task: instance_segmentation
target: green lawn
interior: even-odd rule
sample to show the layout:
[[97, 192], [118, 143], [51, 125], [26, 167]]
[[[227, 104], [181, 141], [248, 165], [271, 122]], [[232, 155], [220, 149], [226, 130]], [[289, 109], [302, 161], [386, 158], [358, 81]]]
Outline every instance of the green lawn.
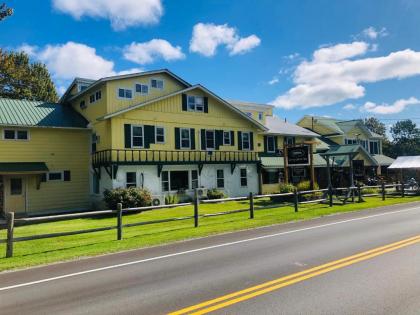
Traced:
[[[300, 205], [299, 212], [295, 213], [292, 206], [282, 206], [274, 205], [267, 199], [260, 199], [255, 201], [255, 207], [270, 206], [276, 206], [269, 209], [256, 210], [254, 219], [250, 221], [248, 212], [212, 217], [200, 218], [199, 227], [194, 228], [192, 219], [188, 220], [125, 228], [122, 241], [116, 241], [116, 230], [22, 242], [15, 243], [13, 258], [5, 258], [5, 244], [0, 244], [0, 271], [37, 265], [119, 251], [150, 246], [231, 231], [241, 230], [298, 220], [304, 220], [336, 213], [353, 211], [393, 204], [420, 201], [420, 197], [393, 197], [383, 201], [378, 197], [368, 197], [364, 203], [337, 205], [331, 208], [326, 205], [314, 204]], [[80, 219], [18, 227], [15, 228], [15, 237], [27, 236], [38, 234], [60, 232], [116, 225], [116, 217], [107, 217], [105, 218]], [[125, 215], [122, 223], [129, 223], [192, 215], [193, 211], [192, 205], [170, 209], [158, 210], [142, 213]], [[247, 201], [213, 204], [200, 204], [200, 214], [250, 208]], [[0, 230], [0, 239], [4, 239], [6, 234], [4, 230]]]

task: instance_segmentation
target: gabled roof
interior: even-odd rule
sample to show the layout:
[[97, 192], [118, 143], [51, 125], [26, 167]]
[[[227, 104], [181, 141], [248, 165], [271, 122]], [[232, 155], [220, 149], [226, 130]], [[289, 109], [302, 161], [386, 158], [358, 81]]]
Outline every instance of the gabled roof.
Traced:
[[273, 105], [257, 103], [243, 101], [235, 100], [227, 100], [228, 102], [234, 106], [239, 108], [239, 109], [243, 108], [241, 109], [249, 108], [249, 110], [268, 110], [274, 108], [274, 106]]
[[391, 166], [389, 166], [389, 169], [420, 169], [420, 156], [400, 156], [393, 162]]
[[371, 154], [362, 146], [358, 144], [354, 144], [350, 145], [341, 145], [331, 146], [329, 150], [325, 153], [321, 153], [321, 156], [326, 157], [334, 157], [337, 163], [340, 164], [338, 161], [342, 161], [342, 164], [339, 166], [343, 166], [344, 162], [347, 161], [348, 163], [348, 158], [346, 158], [350, 155], [355, 156], [360, 153], [361, 154], [365, 155], [373, 164], [374, 165], [378, 165], [377, 161], [373, 158]]
[[158, 101], [162, 100], [196, 89], [198, 89], [208, 94], [219, 101], [230, 109], [244, 118], [259, 128], [265, 131], [268, 129], [259, 122], [248, 116], [243, 112], [234, 106], [212, 92], [206, 88], [201, 85], [197, 84], [189, 87], [164, 96], [159, 97], [137, 104], [128, 107], [114, 112], [103, 116], [98, 118], [98, 120], [105, 120], [117, 116], [135, 109], [137, 109]]
[[294, 124], [286, 122], [281, 119], [277, 117], [271, 116], [267, 116], [265, 125], [268, 129], [268, 134], [273, 134], [293, 136], [319, 137], [318, 134], [306, 129]]
[[[68, 88], [59, 101], [61, 103], [67, 100], [71, 100], [89, 91], [93, 88], [105, 82], [110, 81], [129, 78], [138, 77], [149, 75], [159, 74], [163, 73], [167, 74], [173, 78], [178, 81], [186, 87], [190, 87], [192, 85], [187, 82], [167, 69], [161, 69], [159, 70], [147, 71], [135, 73], [105, 77], [95, 81], [95, 80], [84, 79], [80, 78], [76, 78]], [[91, 83], [87, 89], [81, 91], [67, 99], [68, 94], [74, 85], [78, 83], [77, 80], [91, 81]]]
[[385, 155], [380, 154], [376, 154], [372, 156], [375, 159], [379, 165], [384, 166], [388, 166], [392, 164], [392, 163], [396, 160], [392, 158]]
[[45, 127], [81, 128], [86, 128], [88, 123], [85, 119], [70, 107], [60, 104], [38, 101], [19, 100], [13, 99], [0, 98], [0, 125], [8, 126]]

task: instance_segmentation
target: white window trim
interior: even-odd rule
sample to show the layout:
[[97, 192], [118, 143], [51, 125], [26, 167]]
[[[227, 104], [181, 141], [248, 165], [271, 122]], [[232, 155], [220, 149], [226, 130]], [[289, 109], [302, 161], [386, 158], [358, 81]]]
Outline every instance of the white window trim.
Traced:
[[[204, 98], [203, 96], [191, 95], [187, 95], [187, 111], [192, 112], [204, 112]], [[202, 110], [197, 110], [197, 105], [195, 99], [196, 98], [201, 98], [202, 100]], [[189, 97], [194, 97], [194, 109], [191, 109], [189, 105]]]
[[[165, 87], [165, 83], [163, 79], [157, 78], [151, 78], [150, 81], [150, 88], [161, 90], [163, 90]], [[152, 85], [152, 80], [162, 81], [162, 88], [154, 87]]]
[[[285, 144], [290, 145], [295, 145], [296, 143], [296, 137], [290, 136], [286, 136], [284, 139]], [[288, 139], [292, 139], [292, 143], [289, 143]]]
[[[170, 187], [171, 189], [170, 184], [170, 171], [166, 171], [162, 171], [161, 176], [160, 182], [161, 186], [161, 192], [165, 193], [169, 193], [171, 192]], [[168, 178], [167, 181], [165, 181], [163, 180], [163, 176], [162, 174], [165, 172], [168, 174]], [[163, 183], [166, 182], [168, 183], [168, 190], [164, 190], [164, 186]]]
[[[206, 129], [205, 132], [205, 138], [206, 150], [216, 150], [216, 138], [215, 140], [216, 131], [213, 129]], [[207, 131], [213, 132], [213, 142], [214, 146], [213, 148], [209, 148], [207, 145]]]
[[[232, 140], [231, 131], [223, 131], [223, 145], [232, 145]], [[226, 143], [225, 140], [225, 134], [226, 132], [229, 136], [229, 143]]]
[[[133, 90], [131, 88], [121, 87], [117, 87], [116, 92], [117, 99], [124, 100], [129, 100], [133, 99], [134, 95]], [[130, 90], [131, 90], [131, 98], [124, 97], [120, 97], [119, 94], [119, 89]]]
[[[247, 168], [245, 167], [243, 167], [239, 169], [240, 186], [241, 187], [248, 187], [248, 175]], [[242, 178], [245, 178], [246, 178], [246, 185], [242, 185]], [[242, 176], [241, 174], [242, 170], [245, 170], [246, 175], [245, 176], [245, 177]]]
[[[30, 141], [30, 132], [28, 129], [16, 128], [4, 128], [2, 131], [2, 140], [7, 141], [14, 141], [25, 142]], [[26, 131], [27, 133], [27, 139], [18, 139], [17, 136], [17, 131]], [[8, 131], [14, 131], [14, 135], [15, 135], [14, 139], [9, 139], [5, 138], [5, 133], [6, 129]]]
[[197, 171], [197, 188], [201, 187], [200, 186], [200, 175], [198, 171], [199, 170], [187, 170], [183, 169], [179, 170], [173, 169], [175, 170], [165, 170], [161, 172], [167, 172], [168, 174], [168, 180], [164, 182], [168, 182], [168, 190], [166, 191], [163, 190], [163, 178], [161, 173], [161, 177], [160, 182], [161, 188], [161, 192], [164, 193], [175, 193], [178, 191], [176, 190], [171, 190], [171, 172], [176, 171], [183, 171], [188, 172], [188, 189], [186, 190], [193, 190], [192, 185], [192, 181], [193, 181], [192, 177], [192, 173], [193, 171]]
[[[242, 150], [245, 151], [251, 151], [251, 133], [249, 132], [242, 132], [241, 141]], [[249, 147], [245, 149], [244, 146], [244, 134], [248, 134], [248, 140], [249, 138], [248, 144], [249, 142]]]
[[[155, 126], [155, 143], [158, 144], [164, 144], [166, 141], [166, 131], [165, 127], [161, 126]], [[163, 141], [158, 141], [157, 138], [157, 128], [161, 128], [163, 129], [163, 133], [164, 141], [162, 142]]]
[[[369, 147], [368, 152], [371, 154], [381, 154], [380, 143], [380, 141], [378, 140], [369, 140]], [[378, 153], [374, 153], [370, 151], [370, 143], [377, 143], [377, 145]]]
[[[218, 188], [223, 188], [224, 190], [225, 186], [225, 178], [224, 169], [216, 169], [216, 187]], [[218, 184], [219, 179], [223, 179], [223, 185], [224, 186], [220, 187]], [[218, 171], [222, 171], [223, 177], [218, 177]]]
[[197, 170], [191, 170], [189, 171], [190, 175], [189, 173], [190, 179], [189, 186], [191, 190], [195, 189], [193, 187], [193, 182], [194, 180], [192, 175], [193, 173], [193, 171], [197, 172], [197, 180], [196, 178], [197, 184], [197, 188], [201, 187], [200, 186], [200, 180], [199, 180], [200, 178], [199, 171]]
[[[128, 171], [126, 172], [125, 173], [125, 188], [129, 188], [127, 186], [127, 184], [135, 184], [135, 187], [138, 187], [137, 178], [138, 178], [137, 173], [136, 171]], [[135, 173], [135, 182], [132, 182], [128, 183], [127, 180], [127, 173]]]
[[[144, 127], [143, 125], [131, 125], [131, 148], [144, 148]], [[143, 145], [141, 146], [134, 146], [133, 144], [133, 140], [134, 136], [133, 129], [135, 127], [141, 127], [142, 129], [142, 143]], [[136, 137], [138, 137], [137, 135]]]
[[[179, 133], [180, 145], [180, 149], [191, 149], [191, 129], [189, 128], [180, 128], [179, 131], [180, 135]], [[182, 131], [184, 130], [188, 130], [188, 135], [189, 135], [188, 139], [188, 143], [189, 143], [188, 147], [184, 147], [182, 143]]]
[[[147, 95], [149, 94], [150, 86], [147, 84], [139, 82], [135, 82], [134, 87], [134, 93], [141, 95]], [[139, 92], [137, 92], [136, 88], [136, 84], [137, 85], [147, 86], [148, 87], [147, 91], [148, 91], [147, 93]]]
[[[274, 153], [276, 152], [275, 141], [275, 137], [273, 136], [267, 136], [267, 144], [266, 142], [267, 149], [267, 153]], [[269, 150], [269, 138], [273, 139], [273, 150]]]
[[[51, 182], [49, 181], [54, 182], [60, 182], [64, 181], [64, 171], [50, 171], [46, 173], [46, 181]], [[59, 180], [51, 180], [50, 181], [49, 176], [51, 173], [60, 173], [61, 175], [61, 179]]]

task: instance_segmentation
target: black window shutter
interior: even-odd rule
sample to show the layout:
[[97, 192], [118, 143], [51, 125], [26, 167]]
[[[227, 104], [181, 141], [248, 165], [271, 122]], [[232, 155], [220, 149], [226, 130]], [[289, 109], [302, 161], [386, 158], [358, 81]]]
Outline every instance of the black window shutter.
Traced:
[[188, 110], [187, 107], [187, 96], [186, 94], [182, 94], [182, 109], [183, 111], [187, 111]]
[[70, 181], [71, 179], [71, 175], [69, 170], [65, 170], [64, 173], [64, 181]]
[[253, 132], [250, 132], [250, 150], [254, 150], [254, 145], [253, 136]]
[[238, 149], [241, 150], [242, 150], [242, 132], [240, 131], [238, 131]]
[[151, 143], [155, 143], [155, 126], [149, 125], [145, 125], [144, 128], [144, 139], [145, 137], [144, 144], [144, 148], [148, 149], [149, 148]]
[[268, 137], [266, 136], [262, 137], [264, 138], [264, 152], [267, 152], [268, 150]]
[[175, 149], [180, 149], [180, 128], [175, 127]]
[[218, 150], [221, 145], [222, 147], [223, 143], [223, 130], [216, 130], [215, 133], [215, 143], [216, 141], [215, 146], [216, 150]]
[[201, 150], [206, 150], [205, 132], [205, 129], [201, 129]]
[[235, 145], [234, 132], [235, 131], [230, 131], [231, 143], [232, 146]]
[[204, 113], [208, 113], [208, 97], [204, 97], [203, 100], [204, 98]]
[[191, 150], [195, 150], [195, 130], [196, 129], [192, 128], [190, 130], [190, 138], [191, 146]]
[[125, 144], [125, 148], [131, 148], [131, 124], [124, 124], [124, 130]]

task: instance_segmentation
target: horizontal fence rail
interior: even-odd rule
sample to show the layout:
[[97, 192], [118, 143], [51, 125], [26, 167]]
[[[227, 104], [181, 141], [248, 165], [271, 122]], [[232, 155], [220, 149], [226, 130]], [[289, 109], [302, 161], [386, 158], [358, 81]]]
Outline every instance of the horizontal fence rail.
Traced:
[[[284, 206], [290, 206], [294, 207], [294, 211], [299, 212], [299, 204], [326, 203], [333, 207], [333, 203], [334, 192], [343, 192], [347, 193], [339, 203], [344, 204], [350, 200], [354, 203], [357, 196], [357, 202], [363, 202], [363, 197], [372, 196], [381, 196], [383, 201], [388, 196], [399, 196], [403, 197], [409, 193], [404, 184], [384, 184], [373, 186], [358, 186], [343, 188], [335, 188], [299, 191], [295, 190], [292, 192], [268, 194], [255, 194], [251, 193], [246, 197], [239, 197], [201, 200], [198, 195], [198, 191], [195, 189], [195, 196], [193, 202], [165, 205], [130, 208], [124, 208], [120, 202], [115, 210], [107, 210], [78, 213], [64, 214], [24, 218], [15, 218], [14, 212], [6, 212], [6, 223], [7, 235], [6, 239], [0, 239], [0, 243], [6, 243], [6, 257], [13, 257], [13, 243], [18, 242], [36, 240], [90, 233], [113, 230], [117, 230], [117, 241], [122, 239], [123, 228], [179, 221], [194, 220], [194, 226], [198, 228], [199, 222], [199, 218], [206, 218], [245, 212], [249, 212], [249, 218], [253, 219], [255, 215], [254, 211], [275, 208], [279, 208], [280, 204]], [[19, 237], [14, 237], [14, 230], [15, 226], [19, 226], [84, 218], [104, 217], [105, 216], [112, 216], [116, 217], [116, 225], [73, 231], [60, 232]], [[158, 210], [168, 209], [185, 206], [193, 206], [193, 214], [187, 216], [122, 224], [123, 214], [127, 214], [135, 212], [144, 212]], [[203, 204], [224, 203], [233, 201], [246, 201], [248, 208], [224, 211], [220, 211], [215, 213], [199, 213], [199, 205]], [[271, 198], [272, 204], [255, 207], [254, 201], [263, 198]], [[377, 192], [364, 194], [363, 190], [373, 190]], [[307, 200], [302, 196], [312, 195], [311, 199]]]

